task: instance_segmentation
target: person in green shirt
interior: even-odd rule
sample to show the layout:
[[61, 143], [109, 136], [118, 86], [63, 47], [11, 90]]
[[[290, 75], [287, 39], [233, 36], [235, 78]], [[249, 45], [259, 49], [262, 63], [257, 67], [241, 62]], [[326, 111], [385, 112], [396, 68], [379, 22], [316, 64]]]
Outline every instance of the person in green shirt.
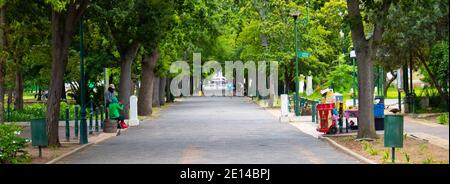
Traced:
[[122, 126], [126, 125], [124, 121], [124, 117], [120, 115], [120, 110], [121, 112], [124, 108], [124, 105], [121, 104], [116, 97], [113, 97], [111, 100], [111, 104], [110, 102], [108, 109], [109, 107], [109, 115], [110, 119], [115, 119], [119, 121], [120, 121], [120, 127], [123, 128], [128, 128]]

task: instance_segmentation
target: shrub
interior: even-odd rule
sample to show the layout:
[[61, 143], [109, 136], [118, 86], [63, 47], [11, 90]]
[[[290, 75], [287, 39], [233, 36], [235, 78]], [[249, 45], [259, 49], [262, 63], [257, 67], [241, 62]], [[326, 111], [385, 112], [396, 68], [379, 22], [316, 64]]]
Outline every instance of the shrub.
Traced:
[[439, 124], [448, 125], [449, 121], [449, 114], [447, 113], [443, 114], [442, 114], [437, 118], [439, 123]]
[[[47, 108], [45, 104], [38, 103], [34, 103], [34, 104], [23, 106], [25, 107], [21, 110], [11, 111], [11, 121], [14, 122], [22, 122], [29, 121], [32, 119], [41, 118], [45, 118], [46, 116], [46, 112]], [[67, 103], [63, 102], [62, 101], [60, 108], [60, 120], [65, 120], [66, 118], [66, 114], [65, 114], [67, 105], [69, 108], [69, 119], [74, 121], [75, 117], [75, 105], [68, 105]], [[86, 109], [87, 113], [88, 117], [89, 116], [90, 110], [90, 105], [88, 105]], [[80, 113], [77, 114], [80, 115]]]
[[37, 103], [35, 103], [30, 105], [24, 106], [25, 107], [21, 110], [13, 111], [11, 113], [11, 121], [13, 122], [28, 121], [35, 118], [40, 118], [45, 117], [46, 106], [43, 104]]
[[363, 147], [363, 148], [367, 153], [368, 151], [368, 154], [372, 156], [377, 155], [378, 155], [378, 150], [375, 149], [372, 144], [367, 141], [362, 141], [361, 143]]
[[8, 164], [29, 163], [31, 160], [31, 158], [27, 151], [25, 151], [26, 145], [27, 147], [28, 140], [17, 136], [21, 133], [22, 129], [20, 126], [12, 125], [0, 124], [0, 164]]
[[390, 154], [388, 150], [384, 150], [383, 153], [382, 161], [383, 163], [387, 163], [390, 157]]

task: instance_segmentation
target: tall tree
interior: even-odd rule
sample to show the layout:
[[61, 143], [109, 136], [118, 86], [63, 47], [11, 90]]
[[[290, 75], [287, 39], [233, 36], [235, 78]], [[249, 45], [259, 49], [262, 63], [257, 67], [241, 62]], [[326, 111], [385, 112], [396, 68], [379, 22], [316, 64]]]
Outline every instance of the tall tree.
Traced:
[[[106, 0], [96, 2], [98, 12], [101, 18], [102, 22], [106, 22], [106, 25], [109, 29], [110, 33], [120, 57], [121, 68], [121, 72], [119, 88], [119, 98], [126, 107], [122, 114], [126, 119], [128, 115], [130, 91], [132, 87], [131, 75], [132, 71], [132, 64], [140, 47], [143, 46], [151, 52], [155, 44], [163, 30], [166, 17], [173, 15], [165, 10], [170, 9], [172, 1], [152, 0], [141, 0], [115, 1], [115, 3]], [[145, 91], [143, 94], [147, 94]]]
[[142, 75], [141, 86], [139, 90], [138, 114], [142, 116], [146, 116], [151, 114], [152, 112], [153, 91], [155, 91], [153, 89], [155, 74], [154, 70], [158, 60], [159, 60], [160, 54], [159, 56], [159, 51], [155, 50], [154, 50], [151, 55], [145, 54], [142, 60]]
[[52, 34], [52, 62], [51, 77], [49, 91], [49, 97], [47, 103], [47, 111], [48, 135], [49, 145], [60, 146], [58, 130], [59, 130], [59, 124], [60, 104], [62, 93], [62, 88], [64, 84], [64, 75], [68, 60], [68, 56], [69, 48], [71, 43], [78, 24], [89, 4], [90, 0], [46, 0], [46, 2], [50, 3], [52, 7], [52, 26], [51, 30]]
[[7, 45], [6, 38], [6, 8], [5, 1], [0, 1], [0, 123], [4, 123], [4, 106], [5, 86], [5, 77], [7, 53], [6, 50]]
[[120, 69], [119, 96], [119, 100], [125, 105], [125, 109], [121, 114], [126, 118], [128, 118], [129, 100], [131, 94], [132, 82], [131, 76], [132, 70], [132, 64], [141, 45], [138, 33], [142, 27], [141, 21], [146, 19], [141, 19], [139, 15], [137, 3], [138, 0], [112, 0], [114, 1], [106, 0], [93, 2], [94, 9], [97, 16], [94, 20], [103, 27], [107, 28], [114, 45], [115, 45], [117, 51], [120, 59]]
[[[446, 59], [442, 59], [435, 58], [436, 45], [445, 46], [441, 44], [447, 42], [449, 31], [448, 27], [449, 21], [449, 2], [437, 0], [400, 0], [392, 6], [388, 19], [385, 35], [381, 49], [383, 51], [381, 57], [392, 58], [390, 62], [383, 62], [384, 65], [389, 64], [404, 64], [412, 62], [415, 69], [420, 68], [427, 77], [425, 81], [436, 88], [440, 95], [444, 103], [448, 102], [447, 82], [445, 72], [448, 68], [445, 63]], [[449, 50], [444, 47], [441, 51]], [[438, 72], [444, 75], [439, 77]]]
[[[362, 139], [364, 138], [373, 139], [377, 137], [374, 125], [373, 100], [374, 86], [374, 58], [381, 41], [385, 26], [385, 19], [393, 0], [373, 1], [369, 0], [365, 1], [355, 0], [347, 0], [349, 22], [352, 34], [352, 38], [356, 53], [358, 62], [358, 66], [359, 112], [359, 117], [358, 121], [359, 127], [357, 138]], [[367, 14], [370, 14], [369, 10], [374, 10], [372, 13], [373, 17], [370, 17], [373, 23], [373, 31], [371, 35], [367, 37], [361, 13], [361, 7], [365, 8]]]
[[175, 10], [178, 6], [172, 1], [149, 1], [141, 3], [140, 7], [145, 9], [141, 10], [140, 16], [149, 20], [141, 23], [147, 27], [151, 27], [151, 31], [144, 27], [141, 31], [145, 31], [145, 35], [140, 36], [144, 47], [144, 55], [142, 61], [141, 86], [139, 90], [138, 114], [144, 116], [152, 114], [152, 106], [159, 106], [160, 104], [159, 96], [160, 88], [160, 79], [155, 76], [159, 75], [156, 73], [157, 69], [164, 69], [157, 65], [161, 65], [160, 56], [160, 50], [159, 46], [161, 42], [168, 34], [173, 25], [175, 14]]
[[[28, 73], [29, 78], [37, 78], [36, 72], [28, 72], [31, 68], [28, 63], [24, 63], [24, 59], [34, 54], [33, 49], [42, 45], [48, 45], [50, 42], [50, 35], [47, 30], [50, 26], [50, 20], [47, 18], [51, 15], [48, 6], [42, 3], [26, 1], [9, 1], [7, 18], [9, 27], [8, 32], [8, 50], [9, 60], [13, 60], [9, 75], [15, 75], [9, 81], [15, 81], [14, 98], [14, 109], [23, 109], [24, 76], [24, 73]], [[39, 61], [35, 61], [32, 63], [39, 63]]]

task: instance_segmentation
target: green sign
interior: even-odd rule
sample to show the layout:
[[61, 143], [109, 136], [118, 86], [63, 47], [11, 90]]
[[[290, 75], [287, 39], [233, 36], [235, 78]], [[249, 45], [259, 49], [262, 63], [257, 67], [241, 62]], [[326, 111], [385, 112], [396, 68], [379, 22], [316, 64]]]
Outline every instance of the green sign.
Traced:
[[47, 126], [46, 119], [32, 119], [31, 122], [31, 130], [32, 146], [46, 146], [48, 145], [48, 141]]
[[404, 117], [401, 115], [386, 115], [384, 121], [384, 143], [385, 147], [391, 147], [402, 148], [403, 146], [404, 126]]
[[309, 58], [310, 57], [310, 53], [308, 52], [298, 52], [297, 55], [297, 57], [302, 58]]
[[95, 87], [95, 83], [90, 81], [88, 81], [88, 86], [91, 90], [92, 89]]

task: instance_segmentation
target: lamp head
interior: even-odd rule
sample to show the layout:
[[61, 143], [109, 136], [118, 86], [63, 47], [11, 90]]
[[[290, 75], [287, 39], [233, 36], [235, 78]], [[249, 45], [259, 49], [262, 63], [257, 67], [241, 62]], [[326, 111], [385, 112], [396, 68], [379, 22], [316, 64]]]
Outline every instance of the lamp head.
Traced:
[[289, 15], [293, 17], [295, 21], [300, 15], [301, 14], [297, 11], [295, 11], [289, 14]]

